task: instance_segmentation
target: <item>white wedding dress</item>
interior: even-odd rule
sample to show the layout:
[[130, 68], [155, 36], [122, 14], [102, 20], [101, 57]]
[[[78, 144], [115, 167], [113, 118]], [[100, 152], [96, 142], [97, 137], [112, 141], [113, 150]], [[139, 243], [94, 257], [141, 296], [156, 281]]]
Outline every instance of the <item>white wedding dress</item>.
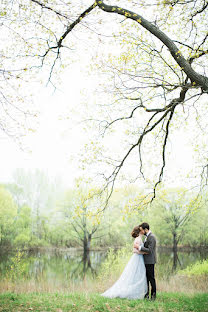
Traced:
[[[143, 299], [147, 291], [146, 269], [144, 263], [143, 255], [141, 254], [134, 253], [125, 267], [123, 272], [117, 281], [107, 290], [100, 295], [108, 298], [113, 298], [120, 297], [118, 298], [139, 299]], [[140, 246], [142, 243], [141, 237], [137, 237], [134, 242], [138, 242]]]

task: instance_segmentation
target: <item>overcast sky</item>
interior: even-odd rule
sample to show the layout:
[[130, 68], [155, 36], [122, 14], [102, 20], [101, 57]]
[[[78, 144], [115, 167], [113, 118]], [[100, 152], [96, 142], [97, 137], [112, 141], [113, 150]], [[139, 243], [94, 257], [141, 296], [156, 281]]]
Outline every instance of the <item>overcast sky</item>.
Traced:
[[[24, 139], [25, 150], [21, 150], [17, 144], [8, 138], [0, 137], [1, 150], [0, 173], [0, 181], [5, 182], [11, 180], [12, 172], [17, 168], [23, 168], [27, 169], [38, 168], [45, 170], [52, 176], [57, 174], [62, 176], [65, 183], [71, 185], [76, 177], [83, 173], [78, 169], [79, 165], [77, 156], [85, 143], [88, 143], [91, 139], [90, 130], [87, 132], [83, 129], [85, 125], [80, 122], [84, 115], [79, 113], [82, 108], [84, 103], [93, 109], [93, 95], [96, 88], [97, 78], [88, 75], [89, 69], [88, 65], [90, 54], [96, 46], [97, 53], [100, 53], [99, 46], [99, 40], [93, 42], [94, 38], [90, 38], [90, 45], [85, 33], [79, 33], [77, 44], [83, 43], [83, 50], [79, 48], [76, 52], [77, 54], [79, 50], [79, 57], [76, 55], [75, 59], [69, 67], [61, 73], [62, 82], [55, 94], [50, 87], [40, 86], [34, 91], [34, 104], [40, 109], [39, 124], [36, 131], [28, 134]], [[194, 164], [193, 160], [194, 156], [191, 140], [191, 135], [182, 128], [176, 132], [173, 140], [168, 140], [169, 148], [169, 160], [167, 164], [164, 176], [168, 178], [174, 184], [181, 183], [186, 174], [194, 168]], [[111, 47], [101, 45], [100, 49], [106, 49], [106, 51], [113, 49], [116, 54], [118, 47], [114, 47], [111, 41]], [[108, 145], [109, 150], [113, 150], [115, 142], [109, 140]], [[111, 29], [105, 29], [105, 36], [111, 35]], [[89, 55], [86, 54], [86, 47], [89, 48]], [[134, 166], [128, 169], [134, 171]], [[79, 58], [79, 62], [75, 61]]]
[[[93, 93], [93, 89], [94, 81], [87, 79], [78, 64], [74, 64], [65, 74], [65, 81], [55, 93], [49, 88], [44, 87], [40, 88], [38, 94], [34, 96], [34, 101], [40, 109], [39, 125], [36, 131], [29, 134], [24, 140], [25, 150], [21, 150], [17, 144], [8, 138], [1, 139], [1, 160], [0, 164], [1, 182], [11, 181], [12, 173], [16, 168], [23, 168], [28, 169], [39, 168], [48, 172], [50, 176], [60, 175], [67, 185], [71, 185], [76, 177], [83, 173], [78, 168], [79, 165], [76, 158], [84, 144], [89, 142], [90, 138], [86, 132], [82, 129], [84, 124], [80, 123], [81, 117], [79, 114], [80, 103], [85, 100], [85, 95], [83, 95], [83, 90], [87, 89]], [[192, 148], [187, 139], [188, 133], [180, 130], [174, 140], [169, 142], [171, 149], [170, 159], [167, 165], [169, 179], [173, 177], [172, 181], [176, 181], [176, 176], [184, 175], [184, 173], [190, 171], [193, 166], [193, 153]], [[111, 144], [109, 141], [109, 149]]]
[[86, 81], [83, 81], [82, 76], [79, 70], [79, 65], [77, 64], [76, 69], [71, 70], [66, 73], [66, 82], [61, 85], [59, 90], [54, 93], [51, 88], [43, 87], [39, 89], [34, 97], [35, 106], [39, 108], [40, 112], [39, 119], [39, 125], [35, 132], [30, 132], [23, 140], [25, 148], [23, 150], [10, 138], [3, 136], [1, 139], [1, 160], [0, 164], [1, 180], [3, 182], [10, 180], [13, 172], [16, 168], [23, 168], [27, 169], [38, 168], [48, 171], [50, 175], [61, 174], [65, 181], [71, 183], [73, 179], [77, 174], [76, 161], [72, 163], [71, 157], [76, 156], [83, 143], [83, 137], [84, 133], [79, 125], [78, 115], [70, 113], [80, 102], [83, 85], [86, 87]]

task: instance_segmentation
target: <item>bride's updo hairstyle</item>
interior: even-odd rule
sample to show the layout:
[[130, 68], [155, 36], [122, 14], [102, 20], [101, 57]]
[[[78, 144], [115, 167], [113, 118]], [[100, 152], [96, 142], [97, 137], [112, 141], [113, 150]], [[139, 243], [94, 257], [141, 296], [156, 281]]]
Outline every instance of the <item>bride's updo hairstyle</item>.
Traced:
[[140, 226], [135, 226], [131, 234], [132, 237], [135, 238], [139, 236], [140, 230]]

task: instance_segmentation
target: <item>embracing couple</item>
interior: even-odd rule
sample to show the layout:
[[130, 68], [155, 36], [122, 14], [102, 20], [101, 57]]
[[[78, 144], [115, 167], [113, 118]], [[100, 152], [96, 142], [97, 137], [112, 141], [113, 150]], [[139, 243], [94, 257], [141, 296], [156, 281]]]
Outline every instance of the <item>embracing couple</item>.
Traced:
[[[111, 288], [110, 288], [101, 295], [108, 298], [116, 298], [116, 297], [132, 299], [147, 299], [156, 300], [156, 284], [155, 279], [154, 268], [156, 261], [156, 239], [154, 235], [150, 230], [148, 223], [142, 223], [141, 225], [134, 227], [134, 228], [131, 234], [134, 239], [135, 237], [133, 248], [133, 254], [120, 277]], [[149, 297], [149, 286], [151, 286], [151, 297]], [[142, 238], [144, 234], [145, 238], [143, 243]]]

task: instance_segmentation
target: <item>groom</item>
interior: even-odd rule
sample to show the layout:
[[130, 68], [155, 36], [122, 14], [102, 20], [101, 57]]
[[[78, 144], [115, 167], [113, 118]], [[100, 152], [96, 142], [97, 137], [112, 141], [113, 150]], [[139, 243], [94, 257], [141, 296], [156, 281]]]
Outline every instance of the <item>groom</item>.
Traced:
[[156, 298], [156, 286], [154, 268], [156, 261], [156, 239], [154, 235], [150, 230], [149, 224], [147, 223], [143, 223], [139, 225], [140, 231], [140, 233], [145, 235], [146, 237], [144, 241], [144, 246], [138, 246], [139, 251], [141, 251], [145, 252], [144, 256], [144, 260], [146, 269], [146, 273], [148, 289], [147, 293], [145, 294], [145, 298], [149, 300], [149, 282], [151, 286], [151, 300], [155, 300]]

